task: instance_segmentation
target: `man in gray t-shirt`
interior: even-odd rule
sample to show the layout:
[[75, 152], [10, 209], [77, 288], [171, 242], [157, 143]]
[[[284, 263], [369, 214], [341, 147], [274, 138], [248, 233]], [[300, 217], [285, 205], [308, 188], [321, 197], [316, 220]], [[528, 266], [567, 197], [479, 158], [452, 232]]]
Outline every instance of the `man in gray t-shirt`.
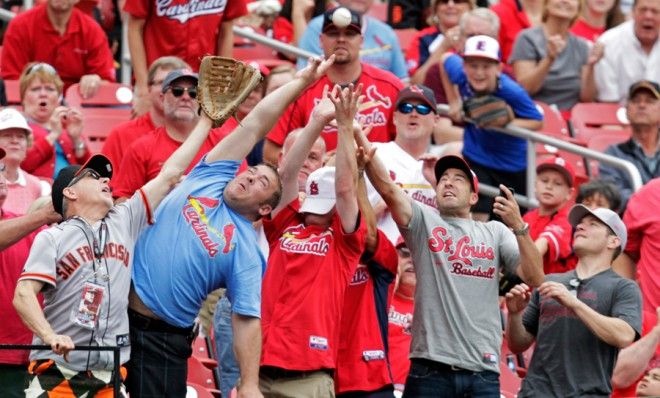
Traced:
[[[528, 233], [528, 227], [521, 218], [518, 206], [511, 192], [506, 187], [501, 186], [506, 195], [497, 197], [493, 211], [502, 218], [504, 224], [495, 221], [484, 223], [471, 220], [470, 208], [478, 199], [478, 180], [462, 158], [454, 156], [445, 156], [435, 163], [425, 162], [425, 176], [436, 189], [438, 210], [413, 202], [389, 177], [382, 162], [374, 155], [367, 165], [368, 177], [386, 203], [412, 254], [418, 279], [412, 329], [411, 357], [412, 361], [404, 396], [419, 397], [441, 397], [466, 396], [499, 397], [499, 354], [502, 341], [500, 316], [498, 308], [499, 272], [516, 273], [528, 283], [537, 286], [543, 282], [542, 259]], [[357, 143], [369, 154], [371, 147], [365, 136], [360, 136]]]
[[575, 205], [569, 214], [569, 220], [576, 229], [574, 236], [574, 250], [578, 258], [577, 269], [565, 273], [550, 275], [544, 283], [531, 294], [525, 285], [517, 285], [506, 296], [509, 315], [506, 335], [509, 346], [514, 353], [524, 351], [536, 340], [536, 345], [530, 366], [518, 397], [585, 397], [608, 396], [612, 393], [611, 378], [618, 351], [639, 338], [641, 330], [641, 294], [635, 282], [621, 277], [611, 269], [611, 263], [625, 245], [627, 237], [626, 227], [617, 214], [608, 209], [598, 208], [592, 211], [582, 205]]

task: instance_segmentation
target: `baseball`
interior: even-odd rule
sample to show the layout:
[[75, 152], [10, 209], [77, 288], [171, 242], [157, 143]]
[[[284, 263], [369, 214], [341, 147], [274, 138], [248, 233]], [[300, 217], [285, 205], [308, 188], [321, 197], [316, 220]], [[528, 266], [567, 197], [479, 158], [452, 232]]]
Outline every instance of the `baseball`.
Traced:
[[332, 20], [333, 24], [339, 28], [344, 28], [348, 26], [351, 22], [352, 16], [350, 11], [346, 8], [342, 8], [336, 9], [332, 16]]

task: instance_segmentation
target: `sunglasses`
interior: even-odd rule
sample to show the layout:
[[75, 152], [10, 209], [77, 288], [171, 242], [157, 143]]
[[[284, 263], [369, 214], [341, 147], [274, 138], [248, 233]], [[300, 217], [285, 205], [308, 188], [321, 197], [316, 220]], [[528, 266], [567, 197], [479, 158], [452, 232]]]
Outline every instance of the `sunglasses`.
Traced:
[[35, 63], [28, 68], [26, 72], [26, 76], [36, 72], [41, 71], [45, 72], [48, 74], [53, 75], [57, 75], [57, 72], [55, 68], [49, 64], [45, 63]]
[[182, 96], [185, 92], [187, 92], [191, 99], [195, 99], [197, 95], [197, 88], [195, 87], [189, 87], [171, 86], [170, 89], [173, 95], [173, 96], [178, 98]]
[[408, 103], [400, 103], [397, 108], [398, 111], [404, 114], [408, 114], [415, 110], [418, 114], [423, 115], [427, 115], [434, 110], [429, 106], [424, 104], [419, 104], [415, 105]]
[[96, 171], [88, 168], [83, 170], [78, 175], [73, 178], [67, 186], [67, 187], [71, 187], [84, 178], [89, 176], [90, 177], [96, 180], [98, 180], [101, 178], [100, 174]]

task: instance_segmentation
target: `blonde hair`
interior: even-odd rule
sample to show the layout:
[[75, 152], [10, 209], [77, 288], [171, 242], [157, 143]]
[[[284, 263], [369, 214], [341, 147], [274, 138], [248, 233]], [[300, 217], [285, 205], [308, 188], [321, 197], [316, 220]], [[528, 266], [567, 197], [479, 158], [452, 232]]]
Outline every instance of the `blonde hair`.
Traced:
[[[45, 63], [33, 62], [27, 64], [24, 68], [19, 78], [19, 89], [21, 101], [23, 101], [27, 88], [34, 80], [39, 79], [45, 83], [51, 83], [55, 85], [59, 95], [63, 93], [64, 84], [54, 67]], [[36, 65], [43, 65], [43, 67], [36, 68]]]
[[[570, 23], [571, 28], [577, 20], [582, 14], [584, 6], [584, 0], [578, 0], [578, 7], [577, 11], [575, 15], [571, 20]], [[548, 18], [548, 4], [550, 0], [544, 0], [543, 5], [542, 18], [542, 22], [546, 22]]]
[[[433, 26], [437, 26], [439, 22], [439, 19], [436, 12], [438, 6], [440, 2], [440, 0], [433, 0], [431, 6], [431, 16], [430, 14], [426, 21], [428, 25]], [[476, 6], [476, 0], [467, 0], [468, 6], [469, 6], [469, 10], [467, 11], [474, 10]], [[460, 3], [456, 3], [454, 4], [458, 4]]]

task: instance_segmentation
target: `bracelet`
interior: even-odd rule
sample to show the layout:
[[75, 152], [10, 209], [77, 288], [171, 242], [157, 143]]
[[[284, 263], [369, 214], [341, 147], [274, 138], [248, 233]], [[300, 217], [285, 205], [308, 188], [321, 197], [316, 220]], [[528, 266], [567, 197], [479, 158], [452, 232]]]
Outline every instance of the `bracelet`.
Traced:
[[85, 149], [85, 145], [84, 141], [80, 140], [76, 145], [75, 143], [75, 150], [78, 151], [83, 150]]

